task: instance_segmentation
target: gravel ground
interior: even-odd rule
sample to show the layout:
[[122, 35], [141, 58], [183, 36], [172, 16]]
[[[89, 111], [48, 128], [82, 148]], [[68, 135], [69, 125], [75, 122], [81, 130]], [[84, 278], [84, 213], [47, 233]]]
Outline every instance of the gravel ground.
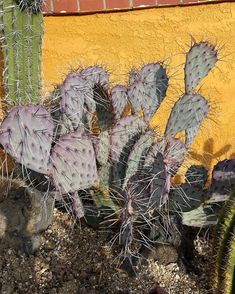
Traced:
[[5, 246], [3, 241], [0, 242], [1, 257], [0, 262], [0, 285], [2, 294], [21, 293], [39, 293], [58, 294], [89, 293], [93, 294], [100, 293], [104, 294], [107, 293], [147, 293], [158, 284], [166, 289], [168, 293], [181, 294], [193, 293], [208, 294], [213, 293], [210, 289], [209, 273], [211, 266], [211, 258], [210, 249], [204, 238], [197, 238], [196, 242], [197, 254], [194, 263], [197, 270], [193, 273], [187, 274], [185, 268], [174, 263], [172, 263], [166, 266], [160, 265], [154, 259], [154, 254], [139, 267], [137, 269], [138, 274], [136, 278], [129, 278], [124, 271], [118, 270], [115, 266], [115, 248], [111, 248], [108, 244], [110, 237], [109, 232], [101, 232], [83, 225], [81, 228], [74, 225], [73, 221], [69, 218], [67, 214], [55, 209], [55, 216], [52, 224], [43, 236], [43, 243], [40, 250], [33, 256], [28, 257]]

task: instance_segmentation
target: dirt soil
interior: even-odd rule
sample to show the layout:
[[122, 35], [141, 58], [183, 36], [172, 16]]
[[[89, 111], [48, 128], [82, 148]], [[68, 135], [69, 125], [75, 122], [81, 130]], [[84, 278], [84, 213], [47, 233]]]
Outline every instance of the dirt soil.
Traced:
[[210, 269], [211, 255], [205, 238], [199, 238], [196, 240], [197, 256], [194, 262], [197, 274], [193, 273], [187, 274], [185, 268], [174, 263], [163, 266], [153, 259], [154, 255], [137, 268], [137, 278], [132, 278], [128, 277], [125, 272], [117, 269], [115, 264], [116, 260], [115, 248], [111, 248], [109, 244], [110, 234], [107, 232], [96, 230], [83, 225], [80, 227], [74, 223], [67, 214], [55, 209], [55, 216], [52, 224], [44, 234], [42, 246], [35, 256], [28, 257], [20, 252], [17, 252], [4, 246], [4, 242], [0, 242], [0, 288], [2, 294], [21, 293], [39, 293], [58, 294], [88, 293], [92, 294], [101, 293], [140, 293], [142, 294], [147, 293], [158, 284], [166, 289], [168, 293], [181, 294], [211, 293], [208, 270]]

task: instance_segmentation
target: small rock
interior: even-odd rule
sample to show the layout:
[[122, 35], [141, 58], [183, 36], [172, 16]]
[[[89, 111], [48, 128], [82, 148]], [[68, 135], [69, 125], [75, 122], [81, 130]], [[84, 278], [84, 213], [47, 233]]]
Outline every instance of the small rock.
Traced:
[[176, 249], [172, 246], [170, 245], [158, 245], [152, 252], [149, 257], [160, 262], [161, 264], [166, 265], [170, 264], [171, 263], [176, 263], [178, 259], [178, 253]]
[[49, 290], [49, 294], [57, 294], [57, 292], [56, 288], [53, 288]]
[[94, 286], [95, 285], [97, 284], [97, 279], [95, 275], [92, 275], [89, 279], [90, 284]]
[[1, 294], [12, 294], [14, 291], [13, 287], [9, 285], [3, 284], [1, 288]]

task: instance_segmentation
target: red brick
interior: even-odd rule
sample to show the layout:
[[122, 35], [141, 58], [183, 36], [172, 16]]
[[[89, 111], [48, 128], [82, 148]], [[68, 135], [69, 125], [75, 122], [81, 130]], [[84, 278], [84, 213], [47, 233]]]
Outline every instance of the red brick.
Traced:
[[113, 9], [117, 8], [121, 9], [125, 8], [129, 8], [131, 7], [130, 4], [130, 0], [106, 0], [106, 8], [109, 9]]
[[80, 10], [83, 11], [94, 11], [103, 10], [103, 0], [80, 0]]
[[177, 5], [181, 3], [181, 1], [179, 0], [158, 0], [158, 4], [161, 5]]
[[65, 11], [70, 13], [71, 12], [76, 12], [78, 11], [77, 0], [54, 0], [54, 12], [56, 13], [60, 13], [61, 11]]
[[43, 13], [49, 14], [53, 12], [51, 6], [51, 0], [45, 0], [44, 4], [42, 5], [42, 9]]
[[[183, 4], [197, 3], [201, 2], [200, 1], [196, 0], [183, 0]], [[209, 2], [209, 1], [208, 0], [208, 2]]]
[[134, 0], [134, 6], [136, 6], [134, 7], [143, 5], [150, 6], [154, 6], [156, 4], [156, 0]]

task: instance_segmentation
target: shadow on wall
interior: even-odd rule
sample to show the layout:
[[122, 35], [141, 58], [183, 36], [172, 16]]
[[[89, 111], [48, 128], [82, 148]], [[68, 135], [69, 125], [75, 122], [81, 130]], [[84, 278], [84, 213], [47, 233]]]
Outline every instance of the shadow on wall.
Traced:
[[221, 157], [224, 157], [228, 159], [232, 159], [235, 158], [235, 153], [232, 153], [228, 158], [227, 155], [229, 151], [230, 151], [233, 146], [231, 144], [227, 144], [219, 150], [217, 151], [214, 150], [214, 140], [213, 138], [209, 138], [209, 139], [205, 141], [203, 149], [201, 154], [191, 151], [189, 153], [192, 159], [195, 160], [206, 167], [207, 167], [208, 170], [212, 170], [213, 168], [213, 161], [215, 160], [217, 161], [222, 160]]

